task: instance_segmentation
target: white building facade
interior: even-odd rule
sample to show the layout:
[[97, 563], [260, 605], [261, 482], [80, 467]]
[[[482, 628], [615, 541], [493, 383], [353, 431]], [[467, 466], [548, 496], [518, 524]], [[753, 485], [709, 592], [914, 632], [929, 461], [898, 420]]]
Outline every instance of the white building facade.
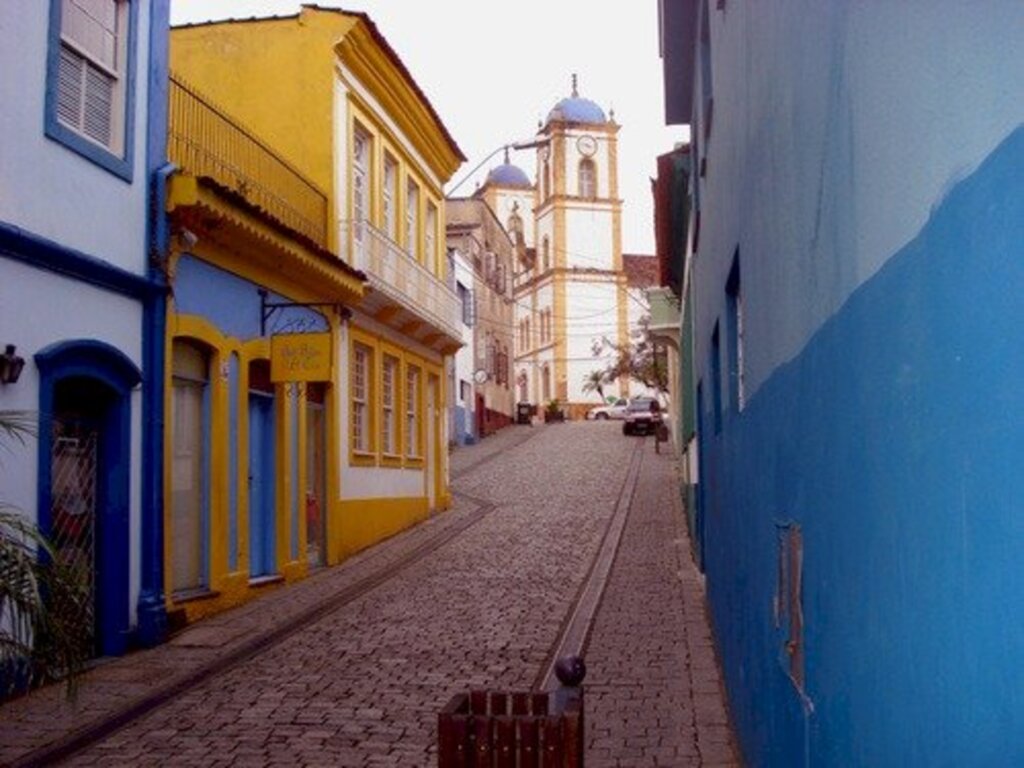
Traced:
[[38, 429], [30, 442], [6, 452], [0, 470], [3, 501], [23, 511], [54, 542], [58, 555], [91, 586], [84, 617], [92, 635], [85, 639], [94, 655], [122, 654], [134, 640], [148, 645], [162, 638], [164, 617], [160, 584], [158, 467], [160, 463], [159, 415], [163, 292], [159, 273], [151, 270], [150, 182], [164, 158], [167, 3], [130, 0], [57, 0], [5, 3], [0, 10], [0, 143], [7, 150], [0, 153], [0, 324], [8, 365], [24, 363], [18, 379], [0, 384], [0, 410], [29, 412]]

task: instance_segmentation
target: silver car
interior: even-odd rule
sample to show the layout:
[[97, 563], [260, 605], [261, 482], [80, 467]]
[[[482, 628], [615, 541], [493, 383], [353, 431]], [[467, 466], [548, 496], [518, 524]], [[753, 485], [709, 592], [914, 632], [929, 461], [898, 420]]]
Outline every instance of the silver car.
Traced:
[[621, 420], [625, 418], [628, 405], [628, 400], [625, 398], [619, 398], [613, 403], [594, 407], [587, 412], [586, 417], [589, 420], [603, 420], [614, 419]]

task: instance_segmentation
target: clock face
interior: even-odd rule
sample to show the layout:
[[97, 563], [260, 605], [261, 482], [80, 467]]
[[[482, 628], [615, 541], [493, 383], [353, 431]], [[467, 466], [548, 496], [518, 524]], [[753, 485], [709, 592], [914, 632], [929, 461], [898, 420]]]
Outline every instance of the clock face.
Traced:
[[589, 157], [595, 154], [597, 150], [597, 141], [592, 135], [583, 135], [577, 139], [577, 148], [582, 155]]

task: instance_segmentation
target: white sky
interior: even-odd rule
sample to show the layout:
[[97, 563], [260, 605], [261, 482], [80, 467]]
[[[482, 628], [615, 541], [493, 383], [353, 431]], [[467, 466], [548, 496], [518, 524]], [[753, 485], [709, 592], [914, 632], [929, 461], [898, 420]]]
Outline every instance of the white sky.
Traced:
[[[686, 137], [685, 128], [664, 126], [661, 65], [658, 53], [657, 0], [517, 0], [513, 3], [482, 0], [321, 0], [321, 5], [367, 12], [408, 68], [469, 160], [452, 178], [457, 181], [501, 144], [530, 139], [555, 102], [571, 93], [571, 73], [579, 74], [580, 95], [597, 102], [607, 112], [611, 106], [621, 127], [619, 138], [620, 194], [624, 197], [623, 248], [626, 253], [654, 253], [653, 215], [649, 178], [655, 175], [655, 158]], [[176, 24], [226, 18], [295, 13], [301, 3], [297, 0], [171, 0], [171, 22]], [[470, 194], [489, 169], [502, 161], [500, 153], [457, 190], [458, 195]], [[533, 151], [514, 152], [512, 160], [533, 177]]]

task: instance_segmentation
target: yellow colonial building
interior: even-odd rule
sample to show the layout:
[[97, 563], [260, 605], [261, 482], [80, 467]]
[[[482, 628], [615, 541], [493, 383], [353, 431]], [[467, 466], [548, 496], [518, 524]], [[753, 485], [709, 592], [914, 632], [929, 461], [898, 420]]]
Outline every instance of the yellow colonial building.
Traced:
[[[371, 20], [363, 14], [305, 7], [297, 15], [208, 23], [171, 29], [171, 67], [179, 81], [249, 131], [277, 160], [226, 159], [220, 175], [234, 163], [252, 163], [232, 185], [222, 182], [214, 168], [182, 179], [171, 189], [169, 208], [198, 240], [192, 250], [200, 266], [189, 279], [199, 287], [213, 291], [209, 270], [223, 262], [235, 274], [254, 272], [263, 290], [231, 283], [216, 290], [224, 304], [259, 299], [252, 316], [262, 327], [253, 339], [229, 311], [213, 328], [179, 305], [178, 289], [169, 322], [170, 387], [180, 380], [169, 411], [171, 422], [211, 414], [214, 436], [226, 434], [246, 449], [219, 456], [209, 445], [213, 478], [224, 469], [233, 480], [206, 501], [206, 517], [193, 522], [213, 535], [199, 548], [235, 551], [234, 566], [207, 557], [206, 572], [239, 573], [250, 588], [318, 563], [331, 564], [449, 506], [445, 395], [447, 360], [461, 344], [459, 303], [448, 282], [442, 187], [465, 158], [428, 101]], [[176, 437], [172, 427], [168, 452], [168, 581], [191, 565], [175, 563], [174, 494], [184, 487], [185, 463], [175, 466]], [[277, 512], [256, 524], [264, 554], [254, 560], [253, 513], [243, 507], [273, 503]], [[219, 255], [205, 254], [205, 227], [214, 242], [226, 228], [242, 233]], [[278, 180], [263, 197], [255, 178], [271, 162]], [[241, 202], [237, 224], [217, 210], [218, 200]], [[211, 527], [216, 505], [230, 509], [233, 499], [239, 514]], [[254, 432], [274, 434], [271, 451], [254, 448]], [[167, 588], [170, 595], [189, 595], [185, 578]], [[192, 496], [214, 493], [215, 482], [199, 483]], [[312, 465], [320, 447], [324, 458], [321, 478]], [[308, 377], [282, 371], [306, 365], [313, 371]], [[329, 358], [327, 379], [316, 371], [323, 356]], [[196, 544], [196, 534], [185, 531], [180, 540]], [[313, 202], [304, 189], [315, 189], [323, 201]], [[268, 215], [271, 221], [261, 228], [251, 221]], [[205, 395], [188, 390], [198, 378]], [[268, 243], [275, 244], [260, 257], [253, 254]], [[215, 586], [209, 576], [198, 592]]]
[[328, 210], [326, 193], [193, 86], [172, 74], [170, 83], [168, 156], [178, 168], [167, 181], [166, 205], [172, 236], [166, 267], [170, 288], [166, 341], [165, 470], [165, 593], [172, 625], [187, 622], [237, 604], [274, 585], [298, 578], [330, 560], [328, 535], [338, 527], [331, 501], [338, 494], [340, 451], [336, 424], [344, 407], [334, 350], [340, 343], [343, 318], [365, 293], [364, 276], [327, 249]]

